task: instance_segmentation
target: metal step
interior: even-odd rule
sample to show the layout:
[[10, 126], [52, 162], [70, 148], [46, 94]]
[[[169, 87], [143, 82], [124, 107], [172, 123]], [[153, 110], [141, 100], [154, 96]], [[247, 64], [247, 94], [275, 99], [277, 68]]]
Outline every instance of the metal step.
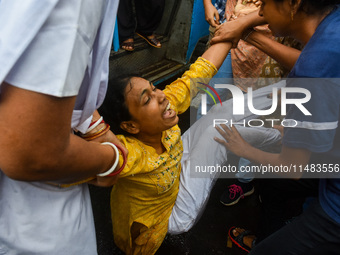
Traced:
[[[139, 36], [135, 34], [134, 39], [134, 51], [131, 52], [120, 49], [117, 51], [116, 52], [112, 50], [110, 54], [110, 60], [113, 61], [121, 57], [124, 57], [124, 55], [128, 55], [151, 47], [144, 39]], [[157, 35], [157, 39], [161, 42], [162, 45], [166, 42], [168, 41], [168, 37], [164, 36]]]
[[135, 50], [131, 52], [120, 49], [118, 52], [111, 52], [110, 63], [110, 78], [115, 78], [121, 76], [131, 75], [142, 76], [145, 74], [144, 69], [147, 67], [153, 66], [157, 63], [165, 59], [168, 43], [165, 37], [160, 37], [162, 45], [162, 48], [156, 48], [149, 45], [145, 40], [136, 35], [135, 40]]
[[162, 60], [141, 70], [142, 75], [141, 76], [146, 79], [150, 81], [155, 85], [157, 85], [165, 81], [170, 79], [175, 76], [179, 75], [184, 72], [187, 68], [187, 65], [182, 64], [177, 62], [165, 59]]
[[158, 36], [162, 44], [162, 49], [155, 48], [147, 44], [145, 40], [138, 36], [135, 36], [135, 49], [132, 53], [121, 49], [117, 52], [111, 52], [110, 61], [110, 78], [114, 78], [127, 75], [134, 75], [142, 77], [150, 81], [155, 85], [157, 85], [171, 78], [184, 72], [188, 66], [165, 58], [168, 42], [166, 37]]

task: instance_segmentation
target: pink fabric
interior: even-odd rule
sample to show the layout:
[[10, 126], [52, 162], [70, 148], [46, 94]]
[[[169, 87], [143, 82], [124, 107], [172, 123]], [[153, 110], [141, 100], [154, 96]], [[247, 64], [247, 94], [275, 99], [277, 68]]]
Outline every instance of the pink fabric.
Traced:
[[[257, 78], [261, 75], [262, 68], [267, 57], [267, 55], [255, 47], [248, 43], [242, 40], [240, 40], [237, 48], [231, 50], [232, 68], [235, 85], [239, 87], [244, 91], [246, 91], [247, 87], [253, 87], [253, 89], [256, 89], [256, 79], [243, 79], [246, 78]], [[237, 3], [237, 0], [228, 0], [226, 6], [226, 15], [227, 21], [238, 19], [235, 15], [235, 7]], [[274, 39], [270, 30], [267, 25], [254, 27], [254, 29]]]

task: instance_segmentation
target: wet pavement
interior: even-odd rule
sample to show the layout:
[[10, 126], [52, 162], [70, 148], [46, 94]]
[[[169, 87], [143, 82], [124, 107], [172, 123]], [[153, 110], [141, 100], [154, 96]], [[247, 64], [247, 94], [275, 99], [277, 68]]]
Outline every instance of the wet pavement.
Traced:
[[[246, 254], [235, 246], [228, 247], [228, 229], [233, 226], [240, 226], [249, 229], [256, 230], [259, 211], [259, 202], [257, 192], [241, 200], [235, 205], [227, 207], [219, 202], [220, 197], [223, 192], [234, 180], [230, 179], [219, 179], [216, 183], [213, 189], [207, 206], [203, 214], [195, 226], [189, 232], [178, 235], [167, 235], [163, 243], [156, 254], [159, 255], [184, 255], [188, 254], [193, 255], [209, 255], [218, 254], [233, 255]], [[110, 189], [104, 188], [91, 187], [91, 191], [97, 235], [98, 247], [98, 255], [124, 254], [115, 245], [113, 241], [112, 226], [110, 215], [109, 201]]]

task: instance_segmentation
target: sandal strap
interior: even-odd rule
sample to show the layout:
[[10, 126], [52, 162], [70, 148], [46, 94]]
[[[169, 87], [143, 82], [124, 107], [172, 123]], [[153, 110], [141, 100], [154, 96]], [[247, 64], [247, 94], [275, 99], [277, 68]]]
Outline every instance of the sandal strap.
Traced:
[[[239, 235], [233, 238], [240, 244], [245, 245], [243, 241], [243, 238], [246, 236], [252, 235], [252, 232], [249, 230], [245, 230], [245, 231], [239, 234]], [[244, 246], [247, 247], [249, 246]]]
[[242, 249], [248, 252], [249, 252], [250, 248], [251, 250], [254, 244], [254, 240], [252, 243], [252, 247], [248, 247], [248, 246], [244, 244], [243, 240], [245, 236], [253, 235], [253, 232], [249, 230], [246, 230], [238, 235], [239, 236], [233, 236], [235, 235], [231, 232], [236, 228], [234, 227], [233, 227], [229, 229], [229, 237], [231, 238], [233, 242], [237, 244], [238, 247]]
[[154, 44], [156, 46], [161, 42], [155, 37], [151, 39], [149, 37], [148, 40]]
[[120, 45], [123, 46], [130, 47], [134, 47], [134, 42], [124, 42]]
[[159, 48], [162, 46], [160, 44], [158, 47], [158, 45], [160, 42], [156, 37], [155, 35], [152, 39], [151, 37], [151, 39], [144, 35], [140, 33], [136, 32], [136, 34], [142, 38], [150, 45], [154, 47]]
[[254, 248], [256, 244], [257, 238], [254, 238], [253, 242], [252, 240], [252, 245], [251, 249], [253, 249]]

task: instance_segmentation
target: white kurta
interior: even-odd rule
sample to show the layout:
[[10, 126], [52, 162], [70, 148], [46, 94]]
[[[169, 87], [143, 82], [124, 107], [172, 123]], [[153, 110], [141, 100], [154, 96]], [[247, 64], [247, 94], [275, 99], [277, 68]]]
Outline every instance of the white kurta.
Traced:
[[[59, 97], [72, 96], [78, 96], [72, 120], [72, 126], [82, 131], [87, 130], [93, 111], [99, 107], [103, 100], [106, 92], [108, 73], [108, 61], [112, 40], [118, 4], [118, 0], [12, 0], [0, 0], [0, 84], [5, 81], [19, 88]], [[82, 185], [61, 189], [39, 182], [21, 182], [10, 179], [0, 170], [0, 254], [97, 254], [93, 217], [89, 193], [87, 185]]]

